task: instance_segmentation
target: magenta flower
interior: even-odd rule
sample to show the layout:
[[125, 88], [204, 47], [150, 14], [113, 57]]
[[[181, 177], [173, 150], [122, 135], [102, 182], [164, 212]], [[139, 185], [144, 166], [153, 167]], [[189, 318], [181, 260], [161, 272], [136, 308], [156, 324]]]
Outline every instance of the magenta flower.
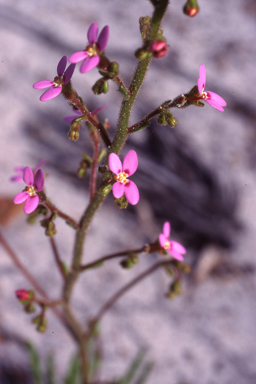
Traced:
[[25, 290], [27, 289], [21, 288], [23, 289], [16, 290], [15, 293], [17, 298], [21, 301], [25, 301], [29, 299], [30, 298], [30, 294], [29, 291]]
[[43, 80], [38, 82], [33, 85], [33, 88], [38, 89], [44, 89], [50, 87], [50, 88], [43, 93], [40, 98], [41, 101], [46, 101], [56, 97], [61, 93], [63, 84], [67, 84], [70, 81], [73, 74], [75, 68], [75, 64], [72, 64], [65, 70], [67, 63], [67, 57], [63, 56], [59, 62], [57, 68], [57, 75], [59, 75], [54, 78], [54, 81], [47, 80]]
[[137, 204], [139, 200], [139, 192], [137, 187], [135, 183], [127, 179], [130, 176], [136, 172], [138, 165], [138, 158], [136, 152], [133, 150], [129, 150], [126, 154], [123, 161], [123, 166], [120, 159], [114, 152], [109, 155], [109, 167], [111, 171], [115, 174], [114, 179], [116, 182], [113, 186], [112, 190], [115, 198], [121, 198], [124, 193], [129, 203], [133, 205]]
[[[81, 111], [77, 110], [72, 111], [77, 115], [66, 116], [64, 119], [66, 122], [70, 123], [75, 119], [82, 115]], [[91, 114], [92, 116], [96, 116], [101, 110], [105, 109], [108, 105], [109, 104], [107, 104], [103, 105], [104, 106], [98, 108], [91, 112]], [[86, 121], [85, 119], [84, 121]]]
[[24, 207], [24, 213], [29, 214], [34, 211], [37, 207], [39, 203], [39, 197], [36, 193], [42, 191], [44, 186], [44, 177], [43, 173], [41, 169], [38, 169], [34, 177], [33, 170], [29, 167], [25, 167], [23, 175], [23, 179], [24, 181], [27, 185], [24, 190], [23, 192], [19, 193], [15, 196], [14, 201], [15, 204], [19, 204], [25, 202]]
[[109, 26], [105, 26], [102, 30], [98, 38], [97, 39], [98, 33], [98, 23], [93, 23], [89, 28], [87, 35], [89, 44], [83, 51], [79, 51], [72, 54], [69, 58], [69, 62], [76, 63], [80, 62], [84, 60], [85, 61], [81, 64], [80, 71], [81, 73], [85, 73], [96, 67], [99, 64], [100, 60], [98, 53], [104, 51], [107, 45], [108, 40], [109, 36]]
[[198, 88], [199, 93], [201, 97], [200, 98], [204, 100], [209, 104], [215, 108], [223, 112], [224, 111], [223, 107], [227, 105], [225, 101], [222, 97], [215, 93], [208, 91], [204, 91], [206, 80], [206, 72], [204, 64], [202, 64], [199, 69]]
[[159, 242], [162, 248], [163, 248], [169, 252], [171, 256], [172, 256], [178, 260], [183, 261], [183, 257], [182, 255], [186, 253], [186, 249], [179, 243], [178, 242], [169, 240], [171, 229], [170, 224], [169, 222], [165, 222], [163, 226], [163, 231], [164, 232], [159, 235]]
[[[16, 175], [11, 177], [10, 180], [10, 181], [19, 183], [23, 183], [24, 182], [23, 177], [23, 175], [25, 167], [15, 167], [14, 170], [15, 173], [16, 171]], [[38, 163], [34, 169], [32, 169], [34, 176], [35, 174], [39, 168], [41, 168], [47, 161], [45, 158]]]

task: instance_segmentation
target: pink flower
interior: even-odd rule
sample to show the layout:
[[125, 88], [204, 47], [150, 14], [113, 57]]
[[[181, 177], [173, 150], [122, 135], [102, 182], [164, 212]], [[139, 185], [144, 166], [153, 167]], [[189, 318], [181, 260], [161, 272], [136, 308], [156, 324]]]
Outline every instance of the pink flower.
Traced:
[[[77, 110], [72, 111], [77, 115], [66, 116], [64, 119], [66, 122], [70, 123], [75, 119], [82, 115], [81, 111]], [[101, 110], [105, 109], [108, 105], [109, 104], [107, 104], [103, 105], [104, 106], [98, 108], [91, 112], [91, 114], [92, 116], [96, 116]], [[84, 121], [86, 121], [85, 119]]]
[[38, 82], [33, 85], [33, 88], [38, 89], [44, 89], [50, 87], [50, 88], [43, 93], [40, 98], [41, 101], [46, 101], [56, 97], [61, 93], [63, 84], [67, 84], [70, 80], [73, 74], [75, 68], [75, 64], [72, 64], [65, 70], [67, 63], [67, 57], [63, 56], [59, 62], [57, 68], [57, 75], [59, 75], [54, 78], [54, 81], [47, 80], [43, 80]]
[[14, 203], [17, 204], [23, 203], [25, 201], [24, 207], [24, 211], [27, 215], [34, 211], [37, 207], [39, 203], [39, 197], [36, 193], [42, 191], [44, 184], [44, 177], [43, 173], [41, 169], [38, 169], [35, 175], [35, 178], [33, 172], [30, 167], [25, 167], [23, 175], [23, 179], [24, 181], [27, 185], [24, 190], [23, 192], [17, 194], [14, 199]]
[[168, 49], [168, 45], [167, 45], [166, 41], [160, 40], [155, 40], [157, 41], [153, 41], [149, 46], [149, 50], [152, 54], [154, 58], [159, 58], [164, 57], [167, 53]]
[[224, 99], [220, 96], [219, 95], [209, 91], [204, 91], [206, 80], [206, 75], [205, 66], [202, 64], [199, 69], [198, 88], [199, 93], [201, 97], [199, 98], [204, 100], [209, 104], [215, 108], [223, 112], [224, 111], [223, 107], [227, 105]]
[[178, 242], [169, 240], [171, 229], [170, 224], [169, 222], [165, 222], [163, 226], [163, 231], [164, 232], [159, 235], [159, 242], [162, 248], [163, 248], [169, 252], [171, 256], [181, 261], [183, 261], [183, 257], [182, 255], [186, 253], [186, 249], [179, 243]]
[[[14, 182], [23, 183], [23, 175], [25, 167], [15, 167], [14, 170], [15, 173], [16, 171], [16, 175], [11, 177], [10, 180], [10, 181]], [[48, 161], [44, 159], [40, 161], [33, 170], [33, 174], [35, 175], [35, 174], [39, 168], [40, 168]]]
[[20, 301], [25, 301], [29, 299], [30, 298], [30, 294], [28, 290], [27, 292], [27, 290], [23, 288], [23, 289], [16, 290], [15, 293], [17, 297]]
[[77, 63], [84, 60], [80, 68], [80, 73], [85, 73], [96, 67], [99, 64], [100, 60], [98, 53], [104, 51], [107, 45], [108, 40], [109, 36], [109, 26], [105, 26], [102, 30], [98, 38], [97, 39], [98, 33], [98, 23], [93, 23], [89, 28], [87, 35], [89, 44], [83, 51], [79, 51], [72, 54], [69, 58], [69, 62], [73, 63]]
[[124, 193], [129, 203], [133, 205], [137, 204], [139, 200], [139, 192], [137, 187], [135, 183], [129, 180], [127, 178], [136, 172], [138, 165], [138, 158], [136, 152], [133, 150], [129, 150], [126, 154], [123, 161], [123, 166], [120, 159], [114, 152], [109, 155], [109, 167], [111, 171], [115, 174], [114, 179], [116, 182], [113, 186], [112, 190], [115, 198], [121, 198]]

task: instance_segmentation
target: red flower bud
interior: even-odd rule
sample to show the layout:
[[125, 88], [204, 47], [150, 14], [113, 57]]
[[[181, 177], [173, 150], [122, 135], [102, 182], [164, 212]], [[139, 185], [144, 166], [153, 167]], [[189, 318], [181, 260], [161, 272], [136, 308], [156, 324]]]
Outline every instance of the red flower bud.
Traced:
[[199, 11], [200, 9], [198, 5], [197, 6], [197, 1], [193, 1], [189, 0], [184, 6], [183, 10], [184, 14], [190, 17], [194, 17]]
[[21, 290], [16, 290], [15, 293], [17, 297], [20, 301], [25, 301], [29, 299], [30, 298], [30, 294], [29, 291], [28, 291], [24, 289], [19, 289]]
[[154, 58], [160, 58], [165, 56], [168, 50], [168, 46], [166, 42], [162, 40], [159, 40], [152, 42], [149, 47], [149, 51], [152, 53]]

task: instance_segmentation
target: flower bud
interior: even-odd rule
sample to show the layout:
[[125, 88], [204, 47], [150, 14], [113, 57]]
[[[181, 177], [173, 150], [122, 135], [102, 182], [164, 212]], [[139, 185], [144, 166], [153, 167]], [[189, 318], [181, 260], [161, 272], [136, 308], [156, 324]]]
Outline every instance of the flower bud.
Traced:
[[140, 30], [142, 37], [143, 41], [146, 38], [147, 34], [148, 31], [150, 26], [151, 20], [152, 19], [148, 16], [144, 16], [146, 17], [140, 17], [139, 20], [140, 26]]
[[36, 329], [38, 330], [38, 332], [44, 333], [46, 331], [47, 327], [47, 320], [44, 314], [39, 314], [41, 315], [38, 315], [32, 319], [32, 323], [38, 326], [37, 327]]
[[168, 46], [166, 42], [167, 41], [161, 40], [157, 40], [155, 41], [154, 41], [150, 44], [148, 50], [152, 53], [154, 58], [160, 58], [165, 56], [168, 50]]
[[92, 90], [96, 96], [97, 95], [104, 93], [106, 94], [108, 92], [109, 88], [108, 82], [104, 77], [100, 79], [93, 85]]
[[137, 51], [136, 49], [135, 56], [137, 59], [142, 60], [146, 59], [149, 55], [150, 53], [144, 48], [139, 48]]
[[175, 127], [177, 125], [177, 121], [175, 117], [169, 112], [167, 113], [166, 114], [166, 120], [168, 124], [171, 128]]
[[99, 191], [101, 195], [106, 196], [112, 189], [112, 184], [110, 183], [106, 185], [101, 187]]
[[108, 67], [108, 71], [110, 75], [111, 76], [118, 75], [119, 71], [119, 64], [116, 62], [111, 62]]
[[158, 118], [157, 123], [162, 126], [164, 126], [168, 124], [167, 120], [166, 119], [166, 114], [164, 113], [160, 113]]
[[126, 209], [128, 205], [128, 202], [124, 194], [121, 198], [115, 198], [114, 201], [120, 209]]
[[126, 269], [130, 269], [133, 265], [133, 262], [128, 258], [123, 260], [120, 262], [120, 264], [121, 266]]
[[35, 312], [35, 308], [33, 303], [29, 302], [31, 303], [26, 304], [24, 307], [24, 311], [27, 313], [31, 313]]
[[30, 292], [25, 289], [19, 289], [21, 290], [16, 290], [15, 293], [17, 298], [21, 301], [28, 301], [26, 300], [30, 299]]
[[68, 137], [71, 141], [75, 141], [76, 142], [79, 138], [79, 131], [70, 129], [67, 136], [68, 136]]
[[188, 0], [186, 4], [184, 5], [183, 10], [184, 14], [190, 17], [194, 17], [199, 11], [200, 9], [197, 3], [197, 0]]

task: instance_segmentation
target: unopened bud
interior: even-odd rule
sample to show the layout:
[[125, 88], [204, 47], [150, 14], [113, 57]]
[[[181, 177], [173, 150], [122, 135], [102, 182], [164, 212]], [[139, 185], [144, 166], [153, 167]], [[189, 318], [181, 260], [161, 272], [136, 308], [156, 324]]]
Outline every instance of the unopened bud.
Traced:
[[116, 62], [111, 62], [108, 67], [108, 69], [110, 76], [118, 75], [119, 71], [119, 64]]
[[110, 184], [112, 183], [108, 184], [104, 186], [101, 187], [99, 191], [101, 195], [106, 196], [112, 189], [112, 184]]
[[31, 303], [26, 304], [24, 307], [24, 311], [27, 313], [31, 313], [35, 312], [35, 308], [33, 303], [29, 302]]
[[167, 41], [161, 40], [156, 40], [158, 41], [153, 41], [149, 46], [149, 50], [153, 55], [154, 58], [160, 58], [165, 56], [168, 50], [168, 46], [166, 42]]
[[75, 141], [76, 142], [79, 138], [79, 131], [70, 129], [67, 136], [68, 136], [68, 137], [71, 141]]
[[128, 205], [128, 202], [124, 194], [121, 198], [115, 198], [114, 201], [120, 209], [126, 209]]
[[164, 126], [168, 124], [167, 120], [166, 119], [166, 114], [164, 113], [160, 113], [158, 118], [157, 123], [162, 126]]
[[120, 262], [120, 264], [121, 266], [126, 269], [130, 269], [133, 265], [133, 262], [128, 258], [123, 260]]
[[146, 17], [140, 17], [139, 20], [140, 26], [140, 30], [142, 37], [143, 41], [146, 37], [150, 26], [151, 20], [152, 19], [148, 16], [144, 16]]
[[188, 0], [186, 4], [184, 5], [183, 10], [184, 14], [190, 17], [194, 17], [199, 11], [200, 9], [197, 3], [197, 0]]
[[16, 290], [15, 293], [17, 298], [21, 301], [26, 301], [31, 298], [30, 292], [25, 289], [19, 289], [21, 290]]
[[104, 93], [107, 93], [109, 89], [108, 81], [107, 81], [104, 77], [100, 79], [93, 85], [92, 90], [96, 96], [97, 95]]
[[166, 120], [168, 124], [171, 128], [175, 127], [177, 125], [177, 121], [175, 117], [169, 112], [166, 115]]
[[143, 60], [147, 58], [148, 57], [150, 53], [144, 48], [138, 48], [140, 49], [136, 50], [135, 55], [135, 57], [139, 59], [139, 60]]

